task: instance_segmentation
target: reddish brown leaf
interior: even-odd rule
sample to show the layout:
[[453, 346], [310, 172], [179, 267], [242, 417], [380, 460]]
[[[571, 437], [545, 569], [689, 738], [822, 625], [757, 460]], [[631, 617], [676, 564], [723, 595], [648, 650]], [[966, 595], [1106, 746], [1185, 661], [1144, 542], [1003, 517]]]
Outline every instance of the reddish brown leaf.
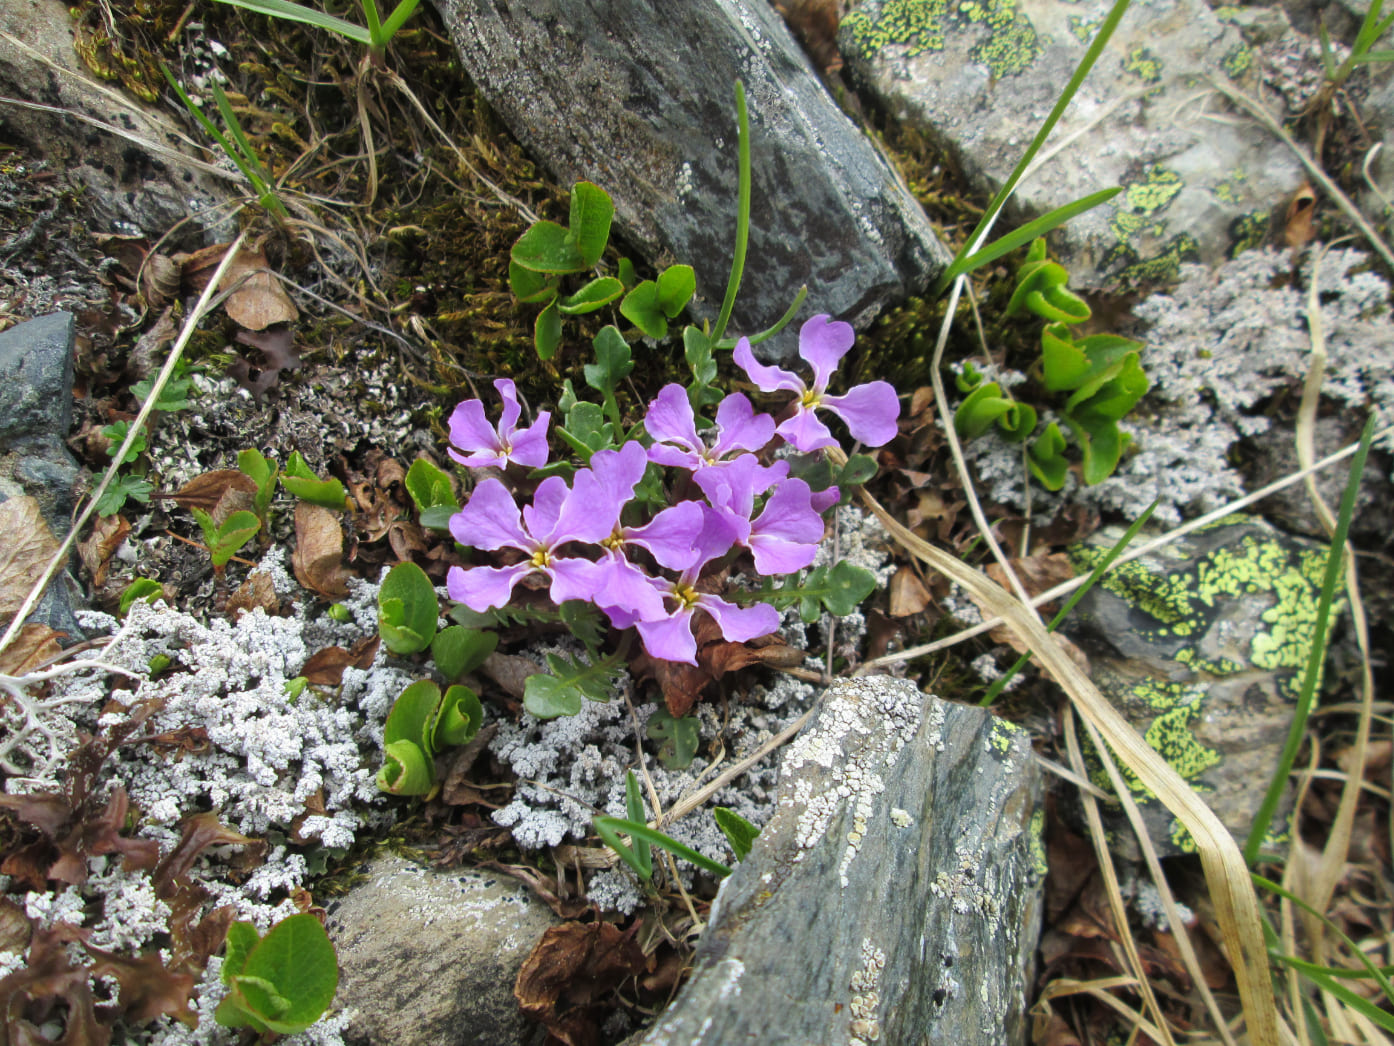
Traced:
[[280, 611], [280, 604], [271, 579], [265, 572], [258, 571], [251, 574], [229, 598], [226, 608], [227, 615], [235, 621], [245, 612], [261, 607], [268, 615], [277, 615]]
[[211, 811], [186, 817], [181, 822], [181, 839], [159, 863], [152, 876], [158, 898], [164, 899], [172, 895], [183, 881], [194, 861], [208, 846], [259, 844], [260, 840], [245, 836], [223, 825]]
[[284, 326], [279, 326], [263, 330], [240, 330], [235, 337], [236, 341], [260, 350], [265, 360], [265, 369], [276, 373], [299, 369], [303, 362], [295, 345], [293, 335], [290, 329]]
[[544, 672], [543, 666], [526, 657], [495, 652], [488, 656], [481, 667], [483, 673], [496, 683], [506, 693], [520, 702], [524, 697], [526, 677]]
[[611, 923], [601, 922], [586, 924], [570, 922], [548, 928], [521, 968], [513, 991], [523, 1012], [542, 1023], [554, 1037], [568, 1046], [587, 1046], [598, 1041], [598, 1030], [591, 1010], [627, 980], [644, 972], [645, 964], [642, 952], [632, 938]]
[[32, 924], [23, 908], [7, 897], [0, 896], [0, 951], [16, 953], [23, 953], [28, 949], [32, 935]]
[[260, 331], [274, 324], [288, 323], [298, 319], [298, 310], [274, 273], [268, 271], [268, 262], [260, 250], [241, 247], [224, 275], [220, 290], [232, 289], [225, 303], [226, 314], [238, 325], [252, 331]]
[[931, 601], [931, 595], [912, 568], [902, 566], [896, 571], [890, 582], [889, 605], [889, 614], [893, 617], [904, 617], [923, 612]]
[[305, 587], [328, 599], [336, 600], [348, 595], [346, 580], [349, 575], [342, 565], [343, 551], [343, 536], [337, 514], [320, 506], [300, 501], [295, 510], [296, 546], [292, 556], [292, 566], [297, 580]]
[[380, 641], [380, 636], [372, 635], [362, 639], [349, 650], [336, 646], [327, 647], [313, 654], [304, 664], [298, 674], [306, 678], [312, 685], [337, 686], [341, 683], [343, 670], [350, 666], [363, 670], [368, 669], [373, 664]]
[[130, 524], [120, 515], [98, 519], [88, 537], [78, 544], [79, 557], [92, 578], [94, 586], [99, 588], [105, 584], [111, 560], [130, 532]]
[[837, 37], [840, 18], [839, 0], [781, 0], [776, 6], [791, 30], [815, 65], [824, 72], [834, 72], [841, 69], [843, 63], [838, 47]]
[[23, 675], [56, 656], [62, 651], [57, 637], [67, 634], [56, 631], [44, 623], [31, 622], [22, 626], [19, 633], [9, 646], [0, 651], [0, 673], [16, 676]]
[[236, 469], [220, 469], [200, 474], [192, 479], [171, 496], [182, 509], [198, 508], [208, 513], [220, 526], [233, 511], [250, 510], [253, 498], [257, 491], [257, 484], [245, 473]]
[[197, 1025], [197, 1014], [191, 1007], [190, 998], [196, 980], [190, 973], [175, 973], [167, 969], [156, 952], [132, 958], [83, 945], [95, 961], [91, 971], [93, 976], [110, 976], [116, 979], [119, 987], [118, 1004], [121, 1015], [128, 1021], [143, 1024], [162, 1016], [172, 1016], [191, 1028]]

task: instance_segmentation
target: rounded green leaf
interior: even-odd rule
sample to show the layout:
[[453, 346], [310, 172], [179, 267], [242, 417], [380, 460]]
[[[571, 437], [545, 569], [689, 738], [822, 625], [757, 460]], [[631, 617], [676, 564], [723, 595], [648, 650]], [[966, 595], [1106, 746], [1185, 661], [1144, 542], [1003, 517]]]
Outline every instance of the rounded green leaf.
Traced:
[[724, 807], [716, 807], [713, 811], [714, 818], [727, 840], [737, 860], [743, 860], [749, 853], [754, 840], [760, 834], [760, 829], [731, 809]]
[[535, 320], [534, 339], [536, 351], [540, 360], [550, 360], [555, 354], [561, 343], [562, 333], [560, 314], [557, 300], [552, 300]]
[[602, 189], [590, 182], [576, 182], [572, 189], [569, 219], [570, 231], [584, 268], [595, 267], [607, 246], [614, 209], [610, 196]]
[[685, 769], [690, 765], [698, 749], [700, 741], [698, 720], [694, 717], [674, 717], [665, 709], [660, 709], [651, 715], [646, 726], [647, 737], [661, 742], [658, 758], [665, 768], [672, 770]]
[[657, 307], [670, 319], [675, 318], [686, 306], [694, 295], [696, 290], [695, 271], [690, 265], [678, 264], [669, 267], [660, 274], [657, 281]]
[[535, 674], [525, 679], [524, 707], [531, 714], [540, 719], [547, 719], [579, 714], [582, 706], [583, 695], [575, 686], [562, 681], [551, 675]]
[[429, 751], [436, 710], [441, 698], [439, 687], [432, 680], [421, 680], [408, 686], [394, 703], [384, 727], [384, 743], [388, 746], [399, 740], [406, 740]]
[[957, 432], [963, 439], [974, 439], [986, 432], [998, 419], [1015, 405], [1015, 401], [1003, 396], [1000, 385], [994, 381], [979, 385], [960, 405], [955, 413], [954, 423]]
[[437, 668], [448, 682], [453, 682], [481, 665], [497, 647], [498, 635], [493, 632], [468, 629], [458, 625], [451, 625], [439, 632], [431, 644], [432, 657]]
[[449, 686], [441, 699], [434, 716], [432, 745], [437, 753], [447, 747], [464, 744], [473, 739], [482, 724], [483, 712], [478, 696], [470, 688], [460, 685]]
[[398, 655], [413, 654], [425, 649], [435, 634], [439, 611], [437, 596], [426, 573], [413, 563], [403, 562], [393, 567], [384, 580], [378, 596], [380, 633], [389, 650]]
[[668, 328], [666, 319], [659, 305], [658, 285], [653, 280], [645, 280], [639, 284], [625, 296], [620, 305], [620, 313], [643, 332], [646, 336], [656, 339], [661, 339], [666, 336]]
[[239, 977], [252, 978], [254, 983], [270, 985], [269, 991], [287, 1004], [283, 1011], [274, 1015], [257, 1014], [270, 1030], [285, 1034], [295, 1034], [307, 1028], [322, 1016], [332, 1001], [338, 984], [338, 967], [333, 945], [318, 918], [309, 912], [289, 917], [274, 925], [251, 952]]
[[403, 796], [426, 795], [433, 787], [435, 774], [433, 761], [417, 744], [408, 740], [397, 740], [385, 746], [384, 762], [375, 779], [380, 790], [390, 794]]
[[538, 273], [566, 273], [582, 271], [589, 267], [568, 230], [555, 222], [539, 221], [529, 228], [512, 247], [510, 254], [511, 261], [520, 267]]
[[452, 512], [460, 509], [448, 474], [425, 458], [417, 458], [407, 470], [404, 480], [404, 485], [420, 512], [439, 506], [448, 506]]
[[1031, 405], [1015, 401], [1009, 410], [1003, 413], [997, 420], [997, 425], [1004, 439], [1012, 443], [1024, 442], [1035, 429], [1037, 421], [1037, 411]]
[[510, 288], [520, 303], [537, 304], [549, 301], [558, 294], [557, 282], [554, 277], [523, 267], [516, 262], [510, 261], [509, 270]]
[[1068, 471], [1068, 463], [1064, 456], [1066, 441], [1057, 423], [1052, 421], [1028, 449], [1027, 463], [1030, 473], [1049, 490], [1058, 491], [1063, 487]]
[[558, 306], [561, 313], [569, 315], [578, 315], [592, 312], [617, 299], [624, 293], [623, 285], [617, 278], [608, 276], [594, 279], [582, 287], [576, 293], [561, 300]]

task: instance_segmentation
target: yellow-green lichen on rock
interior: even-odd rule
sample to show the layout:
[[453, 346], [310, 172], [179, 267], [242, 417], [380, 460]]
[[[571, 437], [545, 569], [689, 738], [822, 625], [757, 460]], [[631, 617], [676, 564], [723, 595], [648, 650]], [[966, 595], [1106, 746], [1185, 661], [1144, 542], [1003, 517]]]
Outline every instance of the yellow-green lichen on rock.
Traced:
[[944, 50], [947, 30], [953, 27], [985, 27], [989, 31], [969, 52], [970, 60], [985, 66], [995, 79], [1023, 72], [1041, 53], [1041, 45], [1032, 22], [1019, 10], [1016, 0], [961, 0], [952, 8], [946, 0], [873, 0], [846, 15], [842, 21], [842, 35], [859, 56], [868, 59], [879, 56], [889, 47], [903, 48], [903, 57], [910, 58]]
[[[1167, 548], [1118, 567], [1081, 601], [1066, 631], [1090, 659], [1093, 680], [1158, 753], [1197, 789], [1238, 838], [1244, 836], [1287, 733], [1298, 687], [1311, 651], [1326, 549], [1288, 536], [1259, 520], [1234, 515], [1184, 538]], [[1157, 799], [1125, 768], [1124, 776], [1162, 853], [1182, 851], [1189, 841]], [[1110, 531], [1069, 551], [1076, 570], [1087, 571], [1104, 556], [1116, 534]], [[1091, 752], [1091, 775], [1102, 787], [1106, 780]], [[1132, 853], [1121, 821], [1116, 835], [1121, 850]]]

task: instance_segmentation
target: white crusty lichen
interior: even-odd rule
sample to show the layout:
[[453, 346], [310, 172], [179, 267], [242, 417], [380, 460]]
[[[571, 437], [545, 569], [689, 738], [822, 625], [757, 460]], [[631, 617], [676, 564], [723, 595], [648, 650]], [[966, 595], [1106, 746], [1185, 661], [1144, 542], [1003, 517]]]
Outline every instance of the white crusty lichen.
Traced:
[[862, 1046], [880, 1039], [879, 1015], [880, 999], [879, 991], [887, 955], [869, 938], [864, 938], [861, 949], [862, 967], [854, 972], [850, 980], [851, 997], [849, 1003], [849, 1046]]

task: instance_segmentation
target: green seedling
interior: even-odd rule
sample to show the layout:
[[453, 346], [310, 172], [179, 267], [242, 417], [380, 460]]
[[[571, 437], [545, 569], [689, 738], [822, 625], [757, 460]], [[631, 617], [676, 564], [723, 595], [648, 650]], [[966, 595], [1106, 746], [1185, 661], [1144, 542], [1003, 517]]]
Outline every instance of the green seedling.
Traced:
[[476, 693], [466, 686], [451, 685], [443, 692], [432, 680], [422, 680], [407, 687], [394, 704], [384, 728], [384, 764], [377, 774], [376, 783], [382, 791], [396, 795], [428, 795], [434, 787], [435, 775], [434, 758], [446, 748], [466, 743], [477, 734], [483, 718], [482, 706]]
[[[701, 854], [663, 833], [648, 827], [644, 822], [644, 810], [637, 780], [632, 771], [628, 771], [626, 779], [626, 819], [602, 815], [594, 817], [592, 823], [597, 835], [646, 883], [651, 881], [653, 869], [650, 846], [656, 846], [689, 862], [705, 871], [722, 878], [731, 874], [730, 868]], [[717, 821], [739, 859], [749, 852], [750, 844], [760, 830], [726, 808], [717, 808]], [[630, 842], [625, 842], [621, 835], [629, 835]]]
[[732, 810], [724, 807], [716, 807], [713, 811], [714, 818], [730, 845], [737, 861], [742, 861], [749, 853], [755, 839], [761, 830]]
[[298, 676], [285, 681], [283, 688], [283, 692], [290, 704], [295, 704], [310, 684], [306, 676]]
[[352, 613], [347, 606], [339, 603], [329, 605], [326, 611], [326, 615], [332, 620], [339, 622], [347, 622], [352, 620]]
[[770, 580], [757, 596], [781, 609], [798, 602], [800, 617], [806, 623], [815, 623], [825, 610], [836, 617], [844, 617], [853, 612], [876, 587], [876, 578], [870, 571], [847, 560], [841, 560], [833, 565], [824, 564], [812, 569], [801, 582], [795, 577], [791, 577], [781, 586], [776, 588]]
[[1087, 321], [1091, 316], [1091, 311], [1086, 302], [1067, 288], [1069, 274], [1063, 266], [1047, 258], [1045, 240], [1041, 237], [1032, 243], [1025, 260], [1018, 272], [1018, 285], [1003, 316], [1008, 317], [1027, 309], [1048, 321], [1073, 324]]
[[586, 662], [551, 653], [546, 654], [549, 674], [535, 674], [525, 678], [524, 707], [531, 714], [540, 719], [548, 719], [579, 714], [584, 699], [600, 702], [608, 702], [611, 695], [611, 687], [619, 667], [619, 652], [609, 657]]
[[127, 475], [118, 475], [107, 488], [97, 503], [96, 512], [101, 518], [109, 517], [120, 512], [128, 499], [145, 504], [149, 504], [151, 495], [154, 491], [154, 486], [142, 477]]
[[1394, 61], [1394, 50], [1374, 51], [1373, 47], [1378, 41], [1394, 24], [1394, 13], [1384, 18], [1383, 9], [1384, 0], [1371, 0], [1347, 57], [1340, 64], [1336, 63], [1329, 35], [1323, 22], [1319, 21], [1318, 27], [1325, 77], [1331, 90], [1339, 89], [1360, 65]]
[[244, 8], [268, 16], [302, 23], [333, 32], [370, 48], [379, 54], [387, 48], [396, 34], [418, 6], [420, 0], [400, 0], [385, 20], [382, 16], [375, 0], [360, 0], [366, 25], [359, 25], [333, 15], [286, 0], [218, 0], [223, 3]]
[[664, 270], [655, 281], [645, 279], [626, 295], [620, 306], [620, 313], [650, 338], [661, 339], [668, 335], [668, 321], [677, 317], [695, 294], [695, 273], [690, 265], [674, 265]]
[[147, 663], [147, 671], [149, 676], [152, 680], [156, 678], [168, 669], [173, 663], [172, 658], [166, 654], [160, 653], [152, 656]]
[[348, 507], [348, 498], [344, 487], [338, 479], [321, 480], [317, 477], [301, 454], [296, 450], [290, 456], [280, 477], [282, 485], [291, 495], [303, 501], [334, 510], [343, 510]]
[[231, 513], [220, 526], [208, 512], [194, 507], [191, 512], [200, 527], [216, 574], [221, 575], [228, 561], [261, 530], [261, 522], [253, 512], [242, 510]]
[[424, 458], [417, 458], [407, 470], [404, 485], [417, 508], [421, 525], [429, 529], [448, 530], [450, 517], [459, 512], [460, 508], [449, 475]]
[[246, 1027], [263, 1036], [272, 1033], [283, 1035], [300, 1033], [316, 1022], [332, 1002], [338, 983], [338, 966], [333, 946], [319, 920], [311, 913], [293, 915], [276, 924], [261, 938], [251, 922], [234, 922], [228, 929], [221, 978], [229, 991], [215, 1011], [215, 1021], [221, 1025], [234, 1028]]
[[257, 488], [253, 498], [253, 510], [265, 528], [269, 525], [269, 510], [275, 487], [280, 471], [278, 465], [255, 449], [246, 449], [238, 453], [238, 469], [254, 481]]
[[658, 754], [659, 762], [668, 770], [682, 770], [690, 766], [699, 746], [700, 740], [698, 720], [694, 717], [675, 717], [665, 709], [660, 708], [651, 715], [645, 728], [648, 738], [661, 742]]
[[618, 328], [611, 325], [603, 328], [592, 341], [597, 362], [583, 366], [583, 373], [587, 384], [603, 395], [603, 409], [612, 426], [611, 432], [621, 430], [623, 426], [616, 395], [620, 382], [632, 372], [634, 367], [630, 348]]
[[496, 649], [498, 642], [498, 633], [468, 629], [458, 625], [451, 625], [441, 630], [430, 643], [431, 652], [436, 668], [448, 682], [456, 681], [480, 666]]
[[[103, 436], [110, 441], [106, 452], [111, 456], [115, 456], [126, 439], [130, 425], [129, 421], [122, 420], [106, 426], [101, 430]], [[134, 461], [146, 450], [147, 444], [146, 432], [143, 428], [137, 434], [131, 445], [122, 459], [120, 464], [128, 464]]]
[[119, 598], [118, 607], [118, 615], [124, 618], [134, 603], [142, 600], [152, 603], [165, 597], [163, 586], [156, 580], [142, 577], [134, 580], [123, 590]]
[[[194, 369], [182, 357], [176, 362], [169, 379], [162, 388], [153, 409], [167, 413], [185, 409], [190, 406], [195, 393], [192, 376]], [[152, 375], [136, 383], [131, 388], [132, 395], [143, 405], [154, 387], [155, 379]]]
[[248, 181], [257, 200], [267, 212], [281, 219], [289, 218], [289, 213], [277, 195], [275, 183], [257, 156], [221, 86], [215, 80], [210, 84], [215, 103], [227, 133], [220, 130], [174, 78], [163, 62], [160, 69], [186, 109], [218, 145]]
[[418, 653], [428, 647], [436, 633], [439, 611], [437, 596], [426, 573], [413, 563], [404, 562], [392, 567], [378, 592], [379, 630], [384, 643], [392, 653], [402, 656]]

